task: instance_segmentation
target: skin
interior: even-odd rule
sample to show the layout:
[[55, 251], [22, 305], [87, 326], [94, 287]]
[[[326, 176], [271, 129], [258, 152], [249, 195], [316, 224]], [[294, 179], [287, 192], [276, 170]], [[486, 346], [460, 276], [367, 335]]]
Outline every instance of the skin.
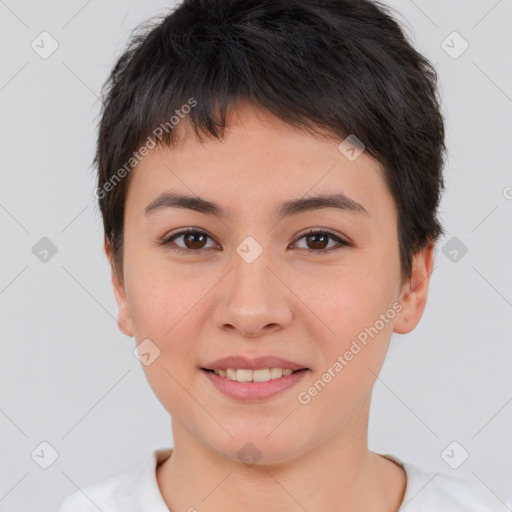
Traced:
[[[230, 113], [226, 139], [200, 143], [190, 135], [178, 149], [155, 147], [132, 172], [126, 200], [123, 283], [112, 273], [112, 282], [119, 311], [119, 328], [138, 343], [148, 338], [160, 349], [160, 356], [143, 369], [157, 397], [172, 417], [174, 454], [157, 468], [157, 481], [166, 504], [174, 512], [194, 507], [204, 512], [277, 510], [284, 512], [304, 510], [393, 512], [400, 508], [407, 480], [402, 467], [367, 449], [367, 429], [372, 388], [383, 363], [392, 333], [408, 333], [418, 324], [424, 310], [433, 263], [433, 243], [414, 257], [412, 280], [401, 281], [396, 207], [384, 182], [380, 164], [364, 152], [352, 162], [337, 149], [341, 140], [322, 138], [291, 127], [267, 112], [242, 104]], [[274, 355], [303, 364], [310, 369], [299, 384], [271, 398], [247, 404], [221, 395], [198, 367], [233, 353], [251, 356]], [[306, 406], [296, 396], [318, 380], [365, 328], [372, 325], [398, 301], [402, 309]], [[278, 203], [312, 194], [342, 192], [363, 205], [369, 216], [329, 208], [305, 212], [276, 221], [271, 212]], [[144, 208], [164, 190], [196, 195], [221, 204], [230, 214], [224, 219], [177, 207], [144, 215]], [[186, 237], [175, 238], [174, 245], [190, 252], [178, 255], [157, 242], [182, 229], [191, 227], [206, 231], [210, 238], [187, 243]], [[354, 246], [340, 246], [331, 238], [321, 247], [301, 236], [307, 228], [327, 229]], [[262, 246], [263, 253], [249, 265], [235, 250], [250, 235]], [[262, 453], [258, 464], [249, 467], [237, 458], [237, 451], [249, 441]], [[319, 255], [312, 252], [328, 245], [330, 252]], [[110, 248], [105, 244], [106, 255], [113, 264]], [[186, 120], [179, 129], [186, 134]]]

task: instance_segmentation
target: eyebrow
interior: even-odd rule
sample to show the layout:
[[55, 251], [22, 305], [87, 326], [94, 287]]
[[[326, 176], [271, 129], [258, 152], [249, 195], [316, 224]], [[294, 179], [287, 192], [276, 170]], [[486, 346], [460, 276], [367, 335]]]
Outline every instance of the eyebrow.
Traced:
[[[299, 198], [286, 201], [278, 205], [275, 210], [274, 214], [279, 220], [281, 218], [319, 209], [332, 208], [338, 209], [346, 212], [369, 216], [368, 212], [361, 204], [342, 193], [332, 193], [334, 194], [321, 195]], [[145, 207], [144, 212], [147, 215], [153, 212], [171, 208], [181, 208], [193, 210], [204, 214], [226, 218], [229, 216], [227, 211], [222, 208], [219, 204], [196, 196], [192, 196], [181, 194], [174, 192], [164, 192], [159, 195], [149, 204]]]

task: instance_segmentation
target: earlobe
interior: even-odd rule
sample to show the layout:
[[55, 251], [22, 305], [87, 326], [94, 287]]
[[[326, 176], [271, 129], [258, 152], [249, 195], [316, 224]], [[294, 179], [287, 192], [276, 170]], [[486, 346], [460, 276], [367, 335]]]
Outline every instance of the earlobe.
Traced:
[[113, 261], [111, 248], [107, 241], [104, 242], [104, 247], [105, 252], [110, 264], [111, 272], [111, 282], [118, 308], [118, 328], [126, 335], [130, 337], [134, 337], [133, 323], [124, 285], [118, 278]]
[[122, 283], [120, 283], [114, 271], [112, 271], [112, 284], [118, 308], [118, 328], [126, 335], [132, 337], [134, 336], [133, 324], [129, 307], [124, 287]]
[[434, 252], [435, 242], [429, 242], [413, 259], [413, 268], [411, 277], [403, 286], [400, 296], [399, 301], [402, 305], [402, 309], [396, 318], [393, 331], [402, 335], [411, 331], [416, 327], [420, 320], [426, 305], [429, 283], [433, 268]]

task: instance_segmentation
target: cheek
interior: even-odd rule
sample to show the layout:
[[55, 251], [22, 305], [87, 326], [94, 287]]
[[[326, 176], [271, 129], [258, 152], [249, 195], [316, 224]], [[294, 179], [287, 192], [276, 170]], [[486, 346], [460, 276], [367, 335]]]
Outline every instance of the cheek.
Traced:
[[[155, 395], [164, 408], [173, 416], [181, 417], [184, 412], [194, 406], [194, 404], [186, 390], [190, 388], [190, 382], [188, 382], [190, 370], [183, 371], [183, 364], [171, 364], [165, 352], [163, 352], [153, 363], [148, 366], [143, 365], [143, 369], [146, 376], [147, 380]], [[182, 362], [181, 357], [177, 354], [173, 354], [173, 358], [178, 358]]]
[[331, 272], [325, 279], [307, 280], [297, 280], [294, 290], [303, 301], [323, 322], [326, 329], [324, 339], [329, 338], [343, 340], [355, 335], [366, 327], [372, 324], [391, 307], [395, 298], [393, 294], [396, 284], [390, 275], [373, 268], [360, 266], [360, 268], [343, 269], [339, 272]]
[[390, 281], [386, 283], [388, 277], [375, 273], [354, 271], [349, 274], [341, 275], [321, 284], [321, 293], [316, 294], [311, 290], [305, 302], [320, 317], [325, 328], [322, 335], [316, 335], [316, 340], [322, 356], [316, 369], [315, 376], [325, 382], [330, 391], [322, 392], [324, 397], [322, 401], [327, 407], [329, 399], [337, 403], [341, 400], [351, 402], [371, 387], [377, 374], [383, 362], [393, 330], [393, 324], [396, 313], [393, 308], [394, 298], [392, 291], [394, 283]]
[[198, 362], [197, 347], [193, 342], [197, 335], [197, 329], [202, 323], [198, 315], [201, 309], [193, 306], [200, 300], [201, 294], [179, 293], [176, 288], [176, 282], [172, 285], [161, 280], [148, 280], [140, 281], [140, 293], [133, 299], [132, 303], [136, 337], [139, 343], [147, 338], [154, 344], [157, 356], [151, 364], [142, 366], [149, 384], [163, 407], [172, 415], [180, 416], [194, 405], [186, 391], [192, 387], [196, 375]]
[[154, 338], [157, 343], [162, 343], [173, 335], [182, 318], [186, 320], [188, 314], [201, 297], [201, 290], [203, 286], [200, 280], [188, 279], [183, 274], [178, 267], [173, 269], [169, 267], [164, 257], [156, 259], [151, 255], [157, 251], [127, 251], [127, 257], [125, 261], [126, 275], [126, 286], [131, 312], [135, 327], [136, 337], [138, 341], [145, 338]]

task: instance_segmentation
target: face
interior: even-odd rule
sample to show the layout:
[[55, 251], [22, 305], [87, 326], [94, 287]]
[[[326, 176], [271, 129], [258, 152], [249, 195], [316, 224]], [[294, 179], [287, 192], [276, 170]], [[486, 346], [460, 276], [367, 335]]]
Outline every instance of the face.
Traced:
[[[191, 136], [179, 149], [155, 148], [132, 171], [126, 202], [124, 222], [124, 284], [112, 278], [119, 307], [119, 327], [150, 353], [143, 368], [152, 388], [177, 425], [212, 450], [234, 460], [247, 442], [255, 446], [263, 462], [289, 460], [338, 437], [361, 435], [368, 411], [371, 391], [385, 356], [392, 332], [408, 332], [419, 322], [425, 303], [432, 262], [432, 246], [415, 257], [412, 283], [401, 284], [396, 207], [386, 187], [380, 165], [365, 152], [351, 162], [338, 148], [341, 141], [322, 139], [294, 129], [264, 111], [243, 105], [230, 120], [225, 140], [209, 140], [202, 144]], [[235, 382], [201, 368], [213, 368], [215, 361], [228, 356], [281, 358], [288, 362], [264, 361], [264, 368], [295, 366], [304, 370], [263, 382]], [[193, 209], [161, 197], [171, 193], [215, 203]], [[303, 200], [337, 195], [338, 202]], [[248, 367], [236, 362], [220, 364], [233, 369]], [[254, 372], [255, 379], [267, 379], [271, 372]], [[242, 381], [247, 372], [237, 373]]]

